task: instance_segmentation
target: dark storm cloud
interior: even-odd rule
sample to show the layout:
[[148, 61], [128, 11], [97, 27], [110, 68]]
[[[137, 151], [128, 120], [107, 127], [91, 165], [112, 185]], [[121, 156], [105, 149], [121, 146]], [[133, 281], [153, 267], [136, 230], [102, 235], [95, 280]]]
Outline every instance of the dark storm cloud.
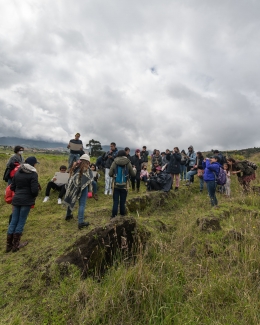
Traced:
[[0, 136], [36, 137], [49, 140], [66, 141], [77, 132], [81, 132], [84, 143], [94, 138], [105, 144], [115, 141], [121, 146], [141, 147], [144, 143], [151, 149], [177, 146], [185, 149], [192, 143], [196, 150], [234, 148], [260, 146], [260, 133], [257, 123], [260, 117], [260, 79], [259, 73], [260, 3], [255, 1], [182, 1], [178, 0], [162, 2], [158, 0], [144, 1], [109, 1], [99, 0], [91, 2], [53, 1], [28, 1], [8, 2], [0, 4], [0, 109], [1, 115]]

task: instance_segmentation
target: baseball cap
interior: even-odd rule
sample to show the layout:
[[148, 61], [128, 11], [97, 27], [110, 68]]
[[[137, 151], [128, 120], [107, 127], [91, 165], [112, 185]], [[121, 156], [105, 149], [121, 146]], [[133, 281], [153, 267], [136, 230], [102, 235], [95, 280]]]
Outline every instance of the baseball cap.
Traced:
[[26, 163], [30, 165], [33, 166], [37, 163], [39, 163], [36, 158], [37, 157], [32, 156], [30, 157], [29, 157], [25, 160], [25, 164]]

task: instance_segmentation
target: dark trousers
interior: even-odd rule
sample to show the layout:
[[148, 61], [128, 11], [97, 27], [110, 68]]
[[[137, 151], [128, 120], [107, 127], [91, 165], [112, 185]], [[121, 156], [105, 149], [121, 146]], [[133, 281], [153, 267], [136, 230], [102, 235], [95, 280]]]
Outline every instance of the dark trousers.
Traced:
[[127, 195], [127, 191], [126, 189], [122, 189], [114, 188], [113, 196], [113, 200], [112, 217], [113, 217], [117, 216], [118, 212], [118, 206], [120, 203], [120, 215], [124, 216], [125, 214], [125, 206]]
[[[190, 178], [190, 182], [193, 183], [194, 181], [194, 175], [191, 175]], [[192, 166], [187, 166], [187, 171], [188, 173], [191, 169], [192, 168], [194, 167]]]
[[208, 193], [210, 198], [211, 205], [214, 206], [218, 205], [218, 202], [216, 196], [216, 187], [217, 185], [215, 180], [213, 181], [208, 181], [206, 182], [207, 186]]
[[137, 171], [135, 176], [133, 177], [131, 177], [131, 182], [133, 191], [135, 188], [135, 183], [136, 181], [136, 186], [138, 190], [140, 187], [140, 171]]
[[161, 185], [156, 181], [154, 180], [149, 180], [148, 183], [148, 190], [153, 190], [158, 191], [162, 189]]
[[62, 199], [62, 198], [65, 194], [66, 190], [65, 188], [65, 184], [64, 184], [60, 186], [59, 186], [53, 182], [48, 182], [45, 194], [45, 196], [50, 196], [50, 191], [51, 189], [59, 191], [59, 195], [58, 198]]

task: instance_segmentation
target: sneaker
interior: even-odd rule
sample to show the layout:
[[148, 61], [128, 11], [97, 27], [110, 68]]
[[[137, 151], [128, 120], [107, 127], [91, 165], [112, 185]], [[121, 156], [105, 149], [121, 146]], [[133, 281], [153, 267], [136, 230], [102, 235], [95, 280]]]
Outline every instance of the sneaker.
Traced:
[[178, 191], [178, 187], [175, 187], [175, 191]]
[[44, 203], [48, 201], [49, 201], [49, 197], [47, 196], [46, 196], [43, 201]]
[[78, 224], [78, 229], [80, 230], [85, 227], [88, 227], [89, 226], [89, 222], [85, 222]]
[[112, 195], [113, 194], [111, 189], [109, 192], [109, 195]]
[[93, 196], [96, 201], [98, 200], [98, 196], [99, 195], [95, 194]]
[[109, 194], [105, 191], [104, 194], [105, 195]]
[[59, 205], [63, 203], [62, 202], [61, 198], [58, 198], [58, 203]]

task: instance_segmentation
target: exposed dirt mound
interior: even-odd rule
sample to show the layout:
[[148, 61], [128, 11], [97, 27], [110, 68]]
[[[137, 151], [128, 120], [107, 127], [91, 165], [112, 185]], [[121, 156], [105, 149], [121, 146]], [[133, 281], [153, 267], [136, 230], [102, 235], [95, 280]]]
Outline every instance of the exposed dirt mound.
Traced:
[[57, 262], [63, 270], [64, 265], [73, 264], [79, 267], [82, 271], [83, 278], [89, 274], [99, 275], [105, 272], [106, 269], [113, 264], [114, 260], [122, 258], [126, 259], [134, 256], [143, 249], [150, 235], [150, 233], [143, 228], [137, 227], [136, 220], [132, 217], [116, 217], [110, 221], [110, 223], [103, 227], [99, 227], [94, 229], [87, 234], [79, 238], [74, 245], [68, 248], [70, 252], [58, 258]]

